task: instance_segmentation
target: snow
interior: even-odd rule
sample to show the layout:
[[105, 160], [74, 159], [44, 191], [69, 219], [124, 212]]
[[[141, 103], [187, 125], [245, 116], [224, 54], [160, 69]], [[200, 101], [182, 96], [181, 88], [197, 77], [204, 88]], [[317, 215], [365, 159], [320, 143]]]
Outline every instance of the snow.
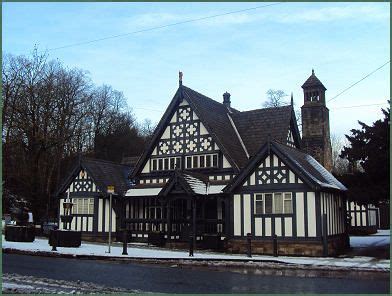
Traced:
[[132, 188], [134, 189], [130, 189], [126, 192], [125, 196], [154, 196], [158, 195], [162, 188]]
[[[108, 246], [104, 244], [92, 243], [83, 242], [80, 248], [57, 248], [57, 253], [64, 254], [101, 256], [108, 257], [149, 259], [179, 259], [208, 260], [250, 261], [249, 260], [260, 262], [265, 261], [274, 261], [280, 263], [286, 263], [306, 265], [308, 266], [343, 267], [366, 269], [390, 271], [390, 259], [378, 259], [371, 257], [338, 258], [328, 257], [293, 257], [285, 256], [275, 257], [267, 255], [255, 255], [250, 259], [244, 254], [228, 254], [218, 253], [196, 250], [193, 258], [188, 256], [188, 250], [172, 250], [147, 246], [147, 244], [128, 244], [128, 255], [122, 255], [122, 245], [117, 243], [112, 246], [110, 255], [108, 252]], [[34, 242], [30, 243], [11, 242], [5, 241], [3, 236], [2, 248], [36, 252], [52, 252], [47, 239], [36, 238]], [[378, 240], [379, 244], [386, 242], [382, 236], [382, 240]], [[372, 236], [376, 238], [381, 238], [378, 236]]]
[[380, 247], [389, 245], [390, 243], [390, 234], [389, 230], [379, 230], [376, 234], [372, 235], [364, 236], [351, 236], [350, 239], [350, 246], [354, 248], [376, 247]]

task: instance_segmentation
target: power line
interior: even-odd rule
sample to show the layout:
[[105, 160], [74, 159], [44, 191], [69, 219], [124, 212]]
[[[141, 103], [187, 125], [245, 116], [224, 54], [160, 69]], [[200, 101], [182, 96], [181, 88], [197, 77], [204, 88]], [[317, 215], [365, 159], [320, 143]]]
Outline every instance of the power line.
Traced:
[[335, 99], [342, 94], [353, 87], [354, 86], [370, 76], [382, 68], [389, 63], [390, 63], [390, 60], [388, 61], [379, 67], [368, 74], [362, 78], [345, 89], [329, 100], [327, 101], [329, 102]]
[[331, 108], [331, 110], [337, 110], [341, 109], [354, 108], [361, 107], [374, 106], [378, 106], [388, 104], [387, 102], [383, 103], [369, 104], [360, 105], [346, 106], [335, 108]]
[[285, 3], [284, 1], [275, 3], [259, 6], [249, 8], [240, 10], [232, 11], [220, 14], [187, 20], [179, 22], [158, 26], [126, 33], [115, 35], [105, 37], [91, 40], [62, 46], [54, 48], [48, 49], [48, 51], [52, 51], [66, 48], [78, 46], [106, 40], [111, 39], [127, 36], [134, 34], [151, 31], [183, 24], [200, 21], [219, 17], [243, 12], [248, 11], [260, 9]]

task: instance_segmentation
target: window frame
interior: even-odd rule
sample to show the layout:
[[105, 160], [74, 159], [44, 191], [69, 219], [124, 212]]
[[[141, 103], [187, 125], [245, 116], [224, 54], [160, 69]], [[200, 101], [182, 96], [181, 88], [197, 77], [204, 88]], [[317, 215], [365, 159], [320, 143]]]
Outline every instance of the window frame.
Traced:
[[[293, 209], [293, 197], [292, 192], [267, 192], [263, 193], [254, 193], [254, 215], [292, 215], [294, 214]], [[282, 208], [282, 212], [277, 214], [276, 209], [276, 201], [275, 194], [281, 194], [281, 198], [282, 202], [281, 206]], [[271, 195], [271, 212], [267, 213], [266, 209], [267, 197], [267, 196]], [[258, 213], [257, 210], [257, 202], [262, 202], [262, 212], [264, 213]], [[285, 203], [286, 201], [290, 201], [290, 212], [286, 212]], [[256, 199], [261, 196], [261, 200]]]

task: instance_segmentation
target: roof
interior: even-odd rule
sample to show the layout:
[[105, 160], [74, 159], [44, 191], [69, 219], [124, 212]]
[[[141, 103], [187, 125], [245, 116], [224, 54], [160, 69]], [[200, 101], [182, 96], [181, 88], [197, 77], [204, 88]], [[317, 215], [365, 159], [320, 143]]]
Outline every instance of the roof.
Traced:
[[312, 74], [311, 75], [305, 82], [302, 86], [302, 88], [317, 87], [322, 87], [325, 91], [326, 89], [325, 87], [321, 82], [316, 76], [314, 73], [314, 70], [312, 70]]
[[248, 111], [232, 114], [232, 117], [250, 156], [255, 155], [262, 145], [267, 142], [269, 138], [276, 141], [284, 143], [286, 142], [292, 114], [291, 114], [293, 107], [291, 105], [279, 107], [267, 108]]
[[175, 185], [179, 184], [184, 191], [190, 195], [205, 195], [216, 194], [221, 193], [225, 185], [210, 185], [208, 178], [209, 177], [202, 174], [181, 170], [175, 170], [172, 176], [166, 184], [162, 189], [159, 195], [164, 196], [168, 195], [172, 190], [178, 186]]
[[315, 159], [311, 156], [297, 149], [284, 145], [277, 143], [273, 143], [283, 152], [305, 172], [311, 179], [323, 188], [331, 188], [345, 191], [348, 189], [340, 182], [328, 171]]
[[57, 195], [63, 193], [76, 176], [81, 169], [85, 169], [101, 192], [107, 193], [107, 186], [112, 185], [115, 189], [115, 193], [122, 196], [132, 186], [128, 178], [128, 177], [131, 172], [132, 168], [129, 166], [116, 163], [109, 161], [90, 158], [81, 158], [79, 162], [75, 166], [72, 172], [67, 179], [60, 188]]
[[[213, 136], [218, 145], [223, 152], [238, 168], [242, 168], [247, 163], [248, 159], [246, 153], [242, 147], [241, 143], [228, 117], [229, 111], [226, 106], [187, 87], [183, 86], [183, 93], [184, 97], [188, 102], [202, 121], [206, 128]], [[231, 115], [238, 113], [240, 112], [230, 107]]]
[[252, 173], [258, 164], [268, 153], [269, 149], [280, 157], [283, 161], [287, 163], [294, 172], [304, 177], [307, 184], [316, 190], [325, 189], [330, 189], [340, 191], [347, 191], [347, 188], [341, 183], [319, 163], [311, 156], [297, 149], [279, 143], [275, 141], [271, 141], [264, 144], [256, 155], [251, 160], [246, 168], [229, 184], [227, 186], [224, 191], [230, 191], [239, 186], [248, 175]]
[[[273, 140], [285, 142], [290, 124], [294, 124], [297, 133], [298, 145], [300, 141], [298, 128], [294, 119], [295, 116], [291, 106], [285, 106], [281, 107], [260, 109], [256, 110], [241, 112], [233, 108], [228, 109], [225, 105], [210, 98], [181, 84], [159, 123], [155, 131], [148, 147], [140, 158], [136, 166], [132, 176], [133, 178], [140, 171], [154, 148], [157, 141], [163, 133], [169, 120], [174, 113], [179, 103], [180, 99], [185, 99], [196, 113], [203, 123], [207, 130], [230, 163], [238, 172], [247, 165], [249, 160], [247, 154], [254, 155], [257, 151], [268, 139], [268, 133]], [[247, 152], [245, 151], [241, 141], [243, 142]], [[235, 126], [232, 125], [231, 120], [232, 119]], [[237, 135], [236, 129], [240, 135]]]

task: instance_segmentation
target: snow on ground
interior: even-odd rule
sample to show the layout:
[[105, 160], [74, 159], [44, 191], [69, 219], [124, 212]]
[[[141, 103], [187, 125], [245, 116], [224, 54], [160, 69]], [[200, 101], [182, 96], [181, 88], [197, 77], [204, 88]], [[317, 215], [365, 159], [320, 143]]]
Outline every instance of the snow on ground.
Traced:
[[143, 291], [135, 290], [128, 291], [124, 289], [113, 287], [108, 287], [87, 282], [79, 281], [69, 281], [59, 280], [30, 276], [15, 274], [10, 274], [4, 273], [2, 279], [2, 293], [31, 294], [76, 294], [103, 293], [117, 293], [121, 292], [132, 293], [140, 293]]
[[[111, 249], [111, 253], [107, 253], [108, 249], [108, 245], [83, 242], [80, 248], [57, 248], [57, 253], [64, 254], [104, 256], [109, 257], [151, 259], [175, 259], [218, 260], [231, 260], [236, 261], [240, 260], [264, 261], [275, 261], [283, 263], [287, 263], [320, 266], [324, 266], [345, 267], [367, 269], [390, 270], [390, 260], [384, 259], [378, 259], [371, 257], [338, 258], [326, 257], [292, 257], [284, 256], [276, 257], [265, 255], [255, 255], [250, 259], [244, 254], [226, 254], [209, 252], [196, 250], [193, 258], [188, 256], [188, 250], [174, 250], [152, 247], [150, 247], [145, 244], [128, 244], [128, 255], [122, 255], [122, 244], [114, 244]], [[12, 242], [5, 241], [3, 235], [2, 242], [2, 249], [6, 248], [13, 249], [36, 252], [51, 252], [51, 246], [49, 246], [47, 239], [40, 238], [36, 238], [34, 242], [30, 243]]]
[[386, 246], [390, 244], [390, 231], [388, 230], [377, 230], [379, 231], [375, 234], [366, 236], [351, 236], [350, 239], [350, 246], [354, 248], [376, 247], [381, 247]]

